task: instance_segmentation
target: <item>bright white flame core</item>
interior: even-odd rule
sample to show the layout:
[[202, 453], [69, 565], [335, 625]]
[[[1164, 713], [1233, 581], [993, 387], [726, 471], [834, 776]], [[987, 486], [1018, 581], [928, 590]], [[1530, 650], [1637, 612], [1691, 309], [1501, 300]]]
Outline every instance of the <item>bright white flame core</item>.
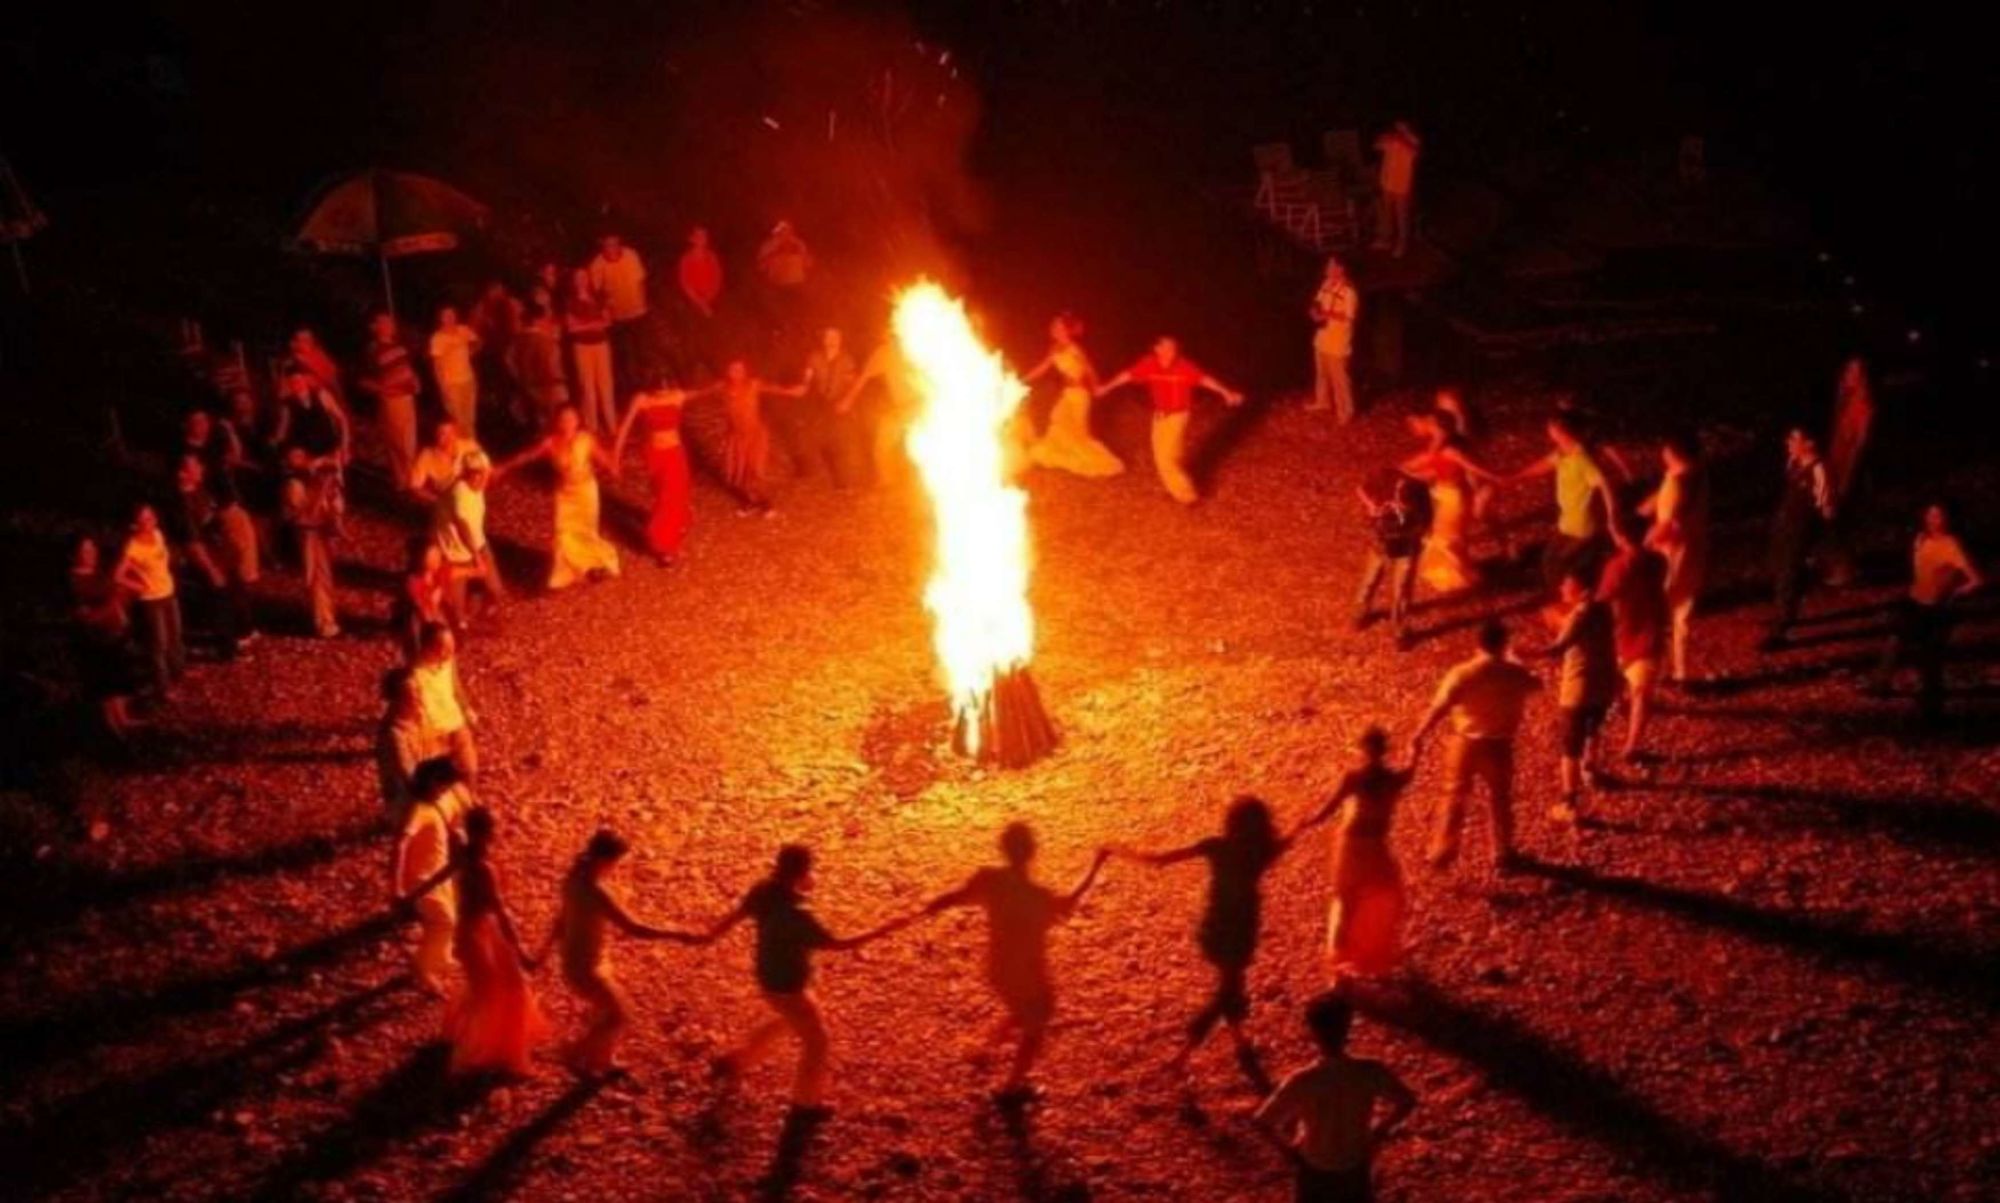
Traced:
[[905, 289], [896, 300], [892, 329], [922, 408], [908, 431], [906, 446], [928, 490], [936, 519], [936, 563], [924, 600], [934, 619], [934, 641], [957, 717], [963, 719], [967, 753], [978, 753], [980, 710], [1001, 674], [1028, 663], [1033, 649], [1033, 617], [1027, 599], [1030, 556], [1025, 493], [1008, 481], [1006, 442], [1016, 411], [1028, 391], [997, 353], [979, 342], [963, 304], [927, 279]]

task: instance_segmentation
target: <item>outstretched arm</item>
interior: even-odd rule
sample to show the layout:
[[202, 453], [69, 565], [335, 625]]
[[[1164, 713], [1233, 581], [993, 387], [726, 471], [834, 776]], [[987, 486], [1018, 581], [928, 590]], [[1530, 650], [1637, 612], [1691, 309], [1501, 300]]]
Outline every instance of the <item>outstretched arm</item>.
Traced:
[[694, 936], [689, 942], [694, 945], [699, 946], [710, 944], [718, 940], [748, 917], [748, 911], [740, 904], [720, 918], [705, 931]]
[[1200, 387], [1206, 388], [1221, 397], [1227, 405], [1233, 407], [1241, 404], [1245, 398], [1242, 393], [1231, 388], [1211, 375], [1204, 375], [1198, 383]]
[[619, 466], [623, 461], [623, 451], [630, 431], [639, 413], [660, 403], [653, 400], [644, 400], [631, 405], [621, 420], [615, 435], [611, 456], [612, 464], [611, 473], [616, 476]]
[[1148, 853], [1130, 847], [1114, 845], [1105, 850], [1108, 854], [1139, 861], [1154, 867], [1163, 867], [1193, 859], [1200, 854], [1201, 842], [1158, 853]]
[[1073, 912], [1093, 885], [1112, 854], [1110, 848], [1101, 848], [1096, 854], [1091, 864], [1074, 887], [1063, 899], [1063, 911], [1066, 916]]
[[1054, 363], [1054, 357], [1052, 354], [1047, 356], [1041, 361], [1023, 377], [1023, 382], [1031, 385], [1035, 383], [1043, 376], [1053, 369]]
[[1389, 1111], [1373, 1129], [1369, 1137], [1371, 1147], [1377, 1147], [1392, 1136], [1413, 1111], [1417, 1102], [1416, 1097], [1403, 1081], [1392, 1072], [1382, 1069], [1384, 1080], [1378, 1084], [1379, 1098], [1389, 1103]]
[[617, 462], [608, 454], [595, 436], [584, 436], [589, 438], [588, 446], [590, 459], [598, 470], [609, 476], [616, 477], [618, 470]]
[[616, 897], [600, 885], [595, 888], [599, 903], [614, 926], [624, 933], [637, 939], [664, 940], [693, 945], [702, 942], [700, 936], [682, 930], [662, 927], [645, 923], [633, 917]]
[[1354, 793], [1354, 774], [1350, 772], [1345, 774], [1332, 796], [1314, 813], [1299, 824], [1285, 840], [1288, 845], [1295, 841], [1307, 831], [1333, 817]]
[[492, 469], [491, 476], [492, 481], [496, 482], [506, 475], [537, 459], [549, 456], [553, 453], [549, 440], [541, 440], [514, 456], [498, 464]]
[[1509, 483], [1518, 483], [1552, 474], [1555, 470], [1557, 465], [1556, 455], [1552, 452], [1502, 479]]
[[1131, 382], [1131, 375], [1129, 371], [1120, 371], [1108, 381], [1101, 383], [1095, 390], [1094, 395], [1101, 396], [1116, 390]]

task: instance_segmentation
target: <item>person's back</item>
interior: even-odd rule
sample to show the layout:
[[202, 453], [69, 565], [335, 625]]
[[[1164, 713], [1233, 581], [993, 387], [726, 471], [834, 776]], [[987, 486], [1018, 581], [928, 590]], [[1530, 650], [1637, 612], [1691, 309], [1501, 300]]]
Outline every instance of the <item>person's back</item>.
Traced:
[[1609, 607], [1594, 599], [1583, 602], [1566, 621], [1562, 638], [1567, 645], [1562, 654], [1559, 702], [1565, 707], [1581, 705], [1604, 705], [1614, 701], [1620, 691], [1621, 679], [1618, 673], [1614, 626]]
[[1295, 1153], [1314, 1170], [1336, 1174], [1363, 1170], [1369, 1163], [1372, 1115], [1378, 1100], [1394, 1097], [1403, 1090], [1391, 1072], [1379, 1062], [1335, 1054], [1291, 1074], [1280, 1085], [1259, 1114], [1277, 1130], [1296, 1132]]
[[601, 887], [594, 875], [594, 866], [586, 863], [573, 867], [564, 878], [561, 897], [559, 948], [563, 973], [572, 980], [588, 977], [599, 969], [603, 961], [606, 931], [609, 917]]
[[795, 890], [775, 880], [765, 880], [752, 888], [742, 907], [756, 927], [755, 968], [759, 986], [770, 994], [793, 994], [805, 989], [811, 978], [810, 952], [826, 943], [830, 938]]
[[1446, 683], [1452, 700], [1452, 720], [1460, 734], [1473, 738], [1511, 738], [1518, 730], [1528, 696], [1540, 688], [1540, 682], [1533, 672], [1506, 657], [1482, 652], [1452, 669]]
[[[404, 823], [400, 839], [399, 877], [395, 885], [398, 896], [406, 895], [442, 870], [451, 856], [447, 795], [435, 801], [421, 802], [412, 807]], [[447, 880], [435, 888], [430, 895], [448, 907], [455, 901], [453, 883]]]
[[1395, 770], [1381, 764], [1371, 764], [1355, 771], [1352, 778], [1354, 802], [1343, 822], [1343, 832], [1350, 837], [1382, 839], [1388, 836], [1396, 803], [1409, 780], [1409, 772]]
[[989, 923], [988, 962], [989, 978], [998, 989], [1031, 988], [1047, 982], [1047, 938], [1049, 930], [1062, 919], [1062, 901], [1054, 892], [1032, 880], [1025, 871], [1011, 868], [979, 869], [968, 888], [968, 899], [983, 908]]

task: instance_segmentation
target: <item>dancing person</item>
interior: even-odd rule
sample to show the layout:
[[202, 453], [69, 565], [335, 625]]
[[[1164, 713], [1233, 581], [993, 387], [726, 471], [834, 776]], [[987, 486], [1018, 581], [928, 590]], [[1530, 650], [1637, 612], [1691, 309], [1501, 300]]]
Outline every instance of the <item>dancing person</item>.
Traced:
[[1362, 763], [1346, 772], [1328, 801], [1290, 835], [1293, 842], [1313, 827], [1339, 814], [1332, 851], [1332, 898], [1327, 921], [1326, 962], [1330, 984], [1348, 976], [1375, 977], [1390, 973], [1400, 960], [1400, 927], [1406, 907], [1403, 878], [1389, 841], [1396, 806], [1415, 775], [1415, 765], [1400, 770], [1387, 765], [1388, 736], [1380, 726], [1370, 726], [1359, 739]]
[[1011, 1035], [1017, 1040], [1011, 1070], [995, 1099], [1004, 1104], [1023, 1104], [1035, 1096], [1028, 1077], [1044, 1045], [1057, 1002], [1047, 956], [1048, 931], [1071, 918], [1110, 855], [1102, 850], [1068, 894], [1059, 894], [1034, 880], [1031, 869], [1038, 848], [1035, 834], [1028, 824], [1014, 821], [1003, 830], [999, 842], [1005, 865], [977, 869], [965, 884], [932, 900], [921, 912], [927, 916], [965, 905], [984, 910], [988, 927], [986, 965], [988, 982], [1004, 1007], [1004, 1017], [992, 1035], [995, 1044]]
[[1816, 440], [1802, 428], [1794, 427], [1787, 434], [1784, 483], [1770, 538], [1769, 570], [1775, 610], [1773, 621], [1760, 647], [1767, 652], [1784, 649], [1792, 626], [1797, 622], [1809, 582], [1809, 563], [1823, 533], [1836, 514], [1829, 473], [1819, 454]]
[[1388, 251], [1397, 259], [1405, 255], [1412, 230], [1414, 174], [1422, 143], [1408, 121], [1397, 120], [1375, 140], [1374, 147], [1380, 158], [1378, 181], [1378, 226], [1373, 248]]
[[83, 694], [95, 706], [106, 731], [122, 741], [137, 724], [129, 706], [135, 685], [128, 650], [131, 626], [126, 594], [103, 562], [98, 542], [90, 537], [82, 537], [74, 545], [69, 572], [69, 593], [74, 664]]
[[1645, 543], [1666, 556], [1666, 598], [1670, 613], [1671, 633], [1669, 682], [1677, 686], [1689, 681], [1688, 654], [1692, 620], [1707, 580], [1710, 555], [1708, 474], [1701, 461], [1699, 440], [1690, 433], [1669, 436], [1662, 448], [1664, 474], [1658, 491], [1641, 505], [1641, 513], [1653, 518]]
[[438, 323], [429, 339], [429, 354], [444, 411], [466, 437], [477, 439], [479, 384], [472, 357], [480, 346], [479, 336], [471, 327], [461, 323], [456, 308], [446, 305], [438, 311]]
[[746, 360], [739, 358], [728, 361], [720, 388], [725, 401], [727, 424], [723, 453], [725, 481], [739, 499], [738, 515], [761, 514], [767, 517], [775, 513], [767, 482], [772, 437], [761, 400], [765, 394], [795, 398], [804, 396], [804, 387], [779, 387], [754, 377]]
[[489, 610], [504, 603], [508, 595], [486, 529], [487, 493], [495, 474], [484, 452], [474, 452], [466, 456], [458, 476], [448, 485], [433, 512], [433, 540], [442, 563], [445, 588], [443, 620], [460, 632], [468, 628], [471, 617], [471, 588], [479, 586]]
[[1313, 397], [1306, 407], [1311, 411], [1333, 411], [1341, 425], [1351, 421], [1357, 412], [1350, 372], [1353, 330], [1360, 309], [1360, 297], [1339, 260], [1330, 255], [1326, 261], [1323, 278], [1310, 307], [1310, 314], [1316, 326], [1313, 344], [1315, 372]]
[[431, 440], [415, 457], [405, 486], [422, 501], [437, 503], [444, 498], [452, 484], [462, 477], [467, 461], [474, 455], [484, 455], [475, 439], [469, 438], [448, 414], [439, 418], [433, 426]]
[[508, 348], [510, 371], [531, 406], [530, 421], [536, 429], [547, 429], [557, 411], [571, 401], [563, 360], [561, 329], [551, 311], [538, 303], [528, 306]]
[[1389, 580], [1389, 614], [1399, 648], [1409, 646], [1408, 617], [1419, 553], [1432, 520], [1431, 495], [1419, 481], [1398, 468], [1384, 468], [1356, 487], [1368, 524], [1372, 541], [1356, 602], [1355, 630], [1365, 629], [1375, 618], [1374, 597], [1386, 574]]
[[1539, 677], [1507, 656], [1508, 630], [1498, 619], [1489, 619], [1479, 628], [1477, 653], [1448, 671], [1412, 740], [1412, 766], [1419, 760], [1430, 732], [1448, 715], [1454, 732], [1446, 758], [1447, 801], [1437, 820], [1426, 859], [1435, 870], [1452, 864], [1458, 853], [1467, 799], [1476, 780], [1484, 784], [1493, 872], [1505, 874], [1518, 867], [1513, 844], [1513, 809], [1514, 746], [1528, 697], [1542, 687]]
[[[1329, 991], [1310, 1001], [1304, 1017], [1320, 1054], [1315, 1063], [1292, 1073], [1260, 1106], [1254, 1117], [1261, 1129], [1272, 1134], [1295, 1168], [1295, 1199], [1300, 1203], [1367, 1203], [1373, 1196], [1372, 1163], [1377, 1151], [1414, 1109], [1417, 1099], [1404, 1082], [1384, 1064], [1350, 1056], [1345, 1048], [1352, 1021], [1352, 1007], [1339, 993]], [[1389, 1108], [1379, 1123], [1373, 1117], [1382, 1102]]]
[[853, 937], [839, 938], [827, 931], [807, 905], [812, 886], [813, 857], [808, 847], [787, 844], [778, 851], [772, 875], [752, 887], [737, 905], [693, 941], [710, 945], [745, 920], [756, 927], [755, 981], [774, 1017], [755, 1028], [741, 1045], [717, 1059], [714, 1068], [719, 1077], [735, 1079], [762, 1059], [778, 1036], [788, 1031], [800, 1042], [801, 1052], [789, 1096], [794, 1113], [803, 1118], [823, 1118], [831, 1112], [824, 1102], [828, 1073], [829, 1041], [820, 1006], [810, 987], [814, 951], [854, 951], [908, 923], [901, 919]]
[[708, 391], [691, 392], [668, 385], [656, 372], [652, 387], [636, 395], [626, 412], [610, 454], [613, 465], [622, 465], [625, 442], [635, 424], [641, 427], [645, 441], [644, 462], [653, 492], [652, 506], [645, 529], [648, 550], [662, 568], [676, 563], [692, 519], [690, 468], [681, 430], [685, 404]]
[[1963, 596], [1982, 587], [1983, 580], [1952, 528], [1950, 511], [1943, 502], [1935, 502], [1924, 508], [1923, 524], [1912, 545], [1911, 583], [1906, 594], [1896, 600], [1890, 613], [1890, 632], [1880, 659], [1866, 686], [1873, 693], [1887, 693], [1899, 666], [1906, 658], [1914, 662], [1919, 672], [1919, 711], [1925, 721], [1936, 721], [1942, 714], [1945, 695], [1944, 674], [1955, 604]]
[[1424, 449], [1402, 462], [1402, 471], [1429, 485], [1431, 519], [1417, 567], [1418, 578], [1433, 591], [1447, 595], [1477, 586], [1481, 577], [1470, 553], [1470, 529], [1476, 509], [1475, 489], [1502, 479], [1471, 457], [1458, 430], [1457, 419], [1446, 411], [1438, 410], [1408, 418], [1409, 430], [1425, 441]]
[[410, 478], [417, 452], [417, 414], [421, 382], [393, 315], [383, 310], [372, 315], [360, 387], [376, 398], [378, 428], [384, 445], [391, 479], [401, 488]]
[[174, 578], [172, 549], [153, 506], [143, 503], [138, 505], [112, 577], [117, 587], [131, 597], [137, 606], [142, 644], [150, 666], [152, 693], [163, 702], [185, 671], [186, 659], [180, 602]]
[[1614, 553], [1604, 568], [1597, 590], [1599, 599], [1609, 604], [1612, 613], [1617, 667], [1624, 680], [1624, 695], [1627, 706], [1627, 730], [1620, 758], [1629, 764], [1639, 760], [1641, 740], [1650, 717], [1652, 699], [1661, 659], [1666, 650], [1670, 608], [1667, 593], [1668, 563], [1661, 553], [1621, 531], [1614, 536]]
[[315, 464], [303, 447], [293, 446], [288, 452], [280, 495], [281, 513], [294, 542], [302, 574], [310, 622], [317, 638], [328, 639], [340, 636], [335, 593], [336, 583], [332, 546], [339, 524], [337, 470], [321, 462]]
[[1563, 578], [1559, 598], [1559, 628], [1543, 654], [1559, 660], [1557, 700], [1560, 714], [1560, 798], [1549, 810], [1550, 819], [1560, 824], [1575, 825], [1587, 817], [1585, 792], [1594, 786], [1594, 755], [1601, 727], [1624, 682], [1619, 675], [1614, 622], [1609, 606], [1598, 599], [1583, 574], [1573, 571]]
[[456, 641], [448, 625], [433, 623], [422, 630], [417, 656], [408, 670], [425, 727], [444, 743], [462, 778], [469, 784], [477, 780], [478, 758], [472, 727], [476, 716], [461, 680], [456, 657]]
[[1507, 480], [1515, 482], [1553, 475], [1557, 512], [1557, 530], [1543, 551], [1543, 579], [1551, 595], [1557, 591], [1564, 576], [1577, 570], [1593, 577], [1603, 552], [1602, 533], [1618, 521], [1619, 501], [1613, 485], [1588, 444], [1583, 419], [1571, 409], [1559, 408], [1548, 420], [1545, 428], [1553, 450]]
[[1189, 1059], [1206, 1041], [1218, 1022], [1226, 1022], [1236, 1047], [1239, 1063], [1254, 1082], [1262, 1079], [1262, 1071], [1243, 1028], [1249, 1013], [1247, 974], [1259, 946], [1262, 878], [1290, 846], [1276, 831], [1269, 808], [1261, 799], [1244, 795], [1233, 800], [1225, 815], [1223, 833], [1157, 854], [1114, 848], [1114, 852], [1160, 868], [1195, 859], [1206, 861], [1210, 874], [1208, 895], [1196, 936], [1201, 953], [1216, 972], [1216, 986], [1210, 999], [1188, 1023], [1185, 1043], [1172, 1062], [1175, 1072], [1184, 1072]]
[[1050, 347], [1043, 360], [1026, 375], [1025, 382], [1031, 386], [1053, 371], [1061, 386], [1043, 433], [1029, 452], [1034, 463], [1090, 478], [1105, 478], [1123, 473], [1124, 463], [1092, 434], [1090, 417], [1094, 390], [1099, 382], [1094, 366], [1080, 343], [1084, 328], [1082, 320], [1067, 312], [1054, 318], [1049, 329]]
[[534, 960], [539, 963], [553, 945], [560, 948], [560, 966], [564, 981], [590, 1010], [584, 1034], [566, 1048], [565, 1059], [578, 1074], [592, 1078], [615, 1070], [615, 1051], [631, 1022], [631, 1000], [613, 974], [605, 941], [611, 927], [634, 939], [671, 941], [693, 944], [695, 935], [646, 924], [632, 917], [606, 880], [630, 850], [626, 840], [607, 829], [595, 833], [565, 876], [561, 889], [561, 905], [555, 924]]
[[378, 780], [386, 818], [392, 824], [402, 820], [414, 799], [413, 785], [416, 771], [423, 762], [448, 755], [450, 747], [425, 721], [423, 709], [408, 668], [398, 667], [382, 674], [379, 689], [385, 708], [376, 730], [375, 753]]
[[[641, 335], [649, 308], [647, 296], [647, 270], [640, 256], [615, 233], [607, 232], [599, 240], [599, 251], [586, 268], [591, 291], [603, 299], [610, 324], [610, 340], [617, 373], [625, 380], [641, 380], [645, 365], [640, 362], [642, 349]], [[618, 420], [615, 396], [607, 393], [602, 425], [593, 427], [599, 434], [610, 430]]]
[[[454, 766], [447, 757], [421, 760], [409, 775], [408, 804], [392, 818], [401, 825], [391, 880], [396, 898], [412, 902], [420, 933], [411, 953], [411, 979], [421, 990], [440, 996], [447, 994], [446, 976], [454, 959], [453, 946], [458, 920], [457, 892], [449, 876], [455, 831], [468, 804]], [[424, 884], [444, 874], [436, 886], [424, 891]]]
[[1243, 402], [1244, 396], [1207, 373], [1191, 359], [1182, 356], [1177, 339], [1164, 336], [1156, 341], [1151, 352], [1098, 388], [1094, 395], [1101, 397], [1129, 383], [1143, 384], [1149, 391], [1153, 413], [1151, 441], [1156, 472], [1164, 488], [1174, 500], [1184, 505], [1196, 502], [1200, 497], [1185, 468], [1186, 432], [1197, 387], [1216, 393], [1232, 409]]
[[595, 433], [608, 433], [617, 426], [616, 381], [610, 340], [612, 323], [608, 305], [591, 280], [590, 271], [579, 268], [572, 275], [571, 291], [563, 312], [563, 327], [569, 342], [578, 388], [578, 399], [584, 426]]
[[547, 437], [495, 469], [495, 480], [536, 459], [547, 459], [555, 473], [553, 536], [547, 589], [558, 592], [581, 580], [594, 581], [617, 576], [620, 570], [617, 548], [600, 532], [600, 490], [596, 472], [600, 470], [615, 477], [616, 466], [593, 434], [581, 428], [581, 418], [573, 405], [558, 409], [554, 426]]
[[842, 408], [843, 400], [855, 386], [860, 371], [852, 356], [845, 350], [843, 331], [830, 326], [822, 331], [820, 342], [805, 364], [801, 387], [804, 391], [800, 471], [803, 476], [823, 468], [836, 490], [845, 489], [855, 477], [859, 448], [852, 416]]
[[1825, 579], [1829, 585], [1840, 587], [1850, 584], [1857, 573], [1851, 546], [1860, 499], [1862, 467], [1873, 426], [1876, 407], [1865, 361], [1857, 355], [1846, 360], [1839, 380], [1826, 457], [1827, 473], [1835, 511], [1825, 551]]
[[693, 310], [703, 318], [712, 318], [724, 284], [724, 265], [712, 247], [708, 229], [695, 225], [689, 232], [686, 247], [678, 262], [676, 279], [682, 297]]
[[454, 1075], [483, 1074], [523, 1077], [531, 1073], [530, 1052], [543, 1036], [546, 1026], [524, 971], [524, 955], [517, 927], [503, 898], [503, 878], [491, 855], [497, 826], [490, 808], [475, 805], [463, 815], [464, 842], [457, 847], [449, 863], [404, 896], [413, 905], [450, 882], [456, 885], [456, 920], [451, 951], [465, 973], [465, 982], [447, 1007], [444, 1034], [451, 1046], [450, 1069]]
[[872, 352], [837, 407], [837, 414], [848, 415], [870, 382], [880, 382], [881, 399], [864, 418], [871, 429], [871, 458], [875, 487], [885, 487], [903, 478], [908, 462], [904, 447], [908, 430], [919, 409], [920, 402], [909, 365], [893, 332]]

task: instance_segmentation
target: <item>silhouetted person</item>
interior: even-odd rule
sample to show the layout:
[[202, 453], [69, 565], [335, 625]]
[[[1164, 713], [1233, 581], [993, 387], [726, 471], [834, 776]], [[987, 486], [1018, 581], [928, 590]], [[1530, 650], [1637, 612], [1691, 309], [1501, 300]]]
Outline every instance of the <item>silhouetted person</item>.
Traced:
[[605, 879], [630, 850], [627, 841], [609, 830], [597, 831], [566, 875], [562, 885], [561, 906], [556, 922], [535, 960], [540, 961], [552, 944], [559, 947], [563, 980], [589, 1007], [590, 1017], [583, 1035], [566, 1049], [566, 1060], [580, 1075], [601, 1075], [615, 1068], [615, 1049], [629, 1026], [632, 1009], [628, 996], [613, 975], [606, 950], [606, 934], [612, 927], [635, 939], [697, 942], [692, 934], [642, 923], [630, 915]]
[[1772, 529], [1769, 558], [1769, 569], [1775, 609], [1773, 623], [1761, 647], [1767, 651], [1781, 650], [1786, 644], [1791, 626], [1797, 621], [1808, 584], [1808, 567], [1814, 550], [1836, 509], [1829, 474], [1812, 436], [1795, 427], [1787, 435], [1784, 485]]
[[829, 1040], [820, 1007], [810, 988], [813, 952], [822, 950], [843, 951], [855, 950], [903, 925], [907, 920], [886, 924], [855, 937], [841, 938], [830, 934], [806, 905], [812, 885], [812, 852], [802, 845], [786, 845], [779, 850], [772, 874], [751, 888], [738, 905], [694, 941], [699, 944], [710, 944], [747, 919], [756, 927], [755, 981], [775, 1017], [754, 1029], [742, 1045], [715, 1061], [717, 1075], [734, 1078], [761, 1060], [777, 1037], [789, 1030], [801, 1044], [801, 1054], [792, 1085], [791, 1104], [800, 1114], [819, 1118], [831, 1112], [823, 1102], [826, 1083]]
[[[1349, 1056], [1344, 1050], [1352, 1020], [1352, 1007], [1335, 993], [1321, 994], [1306, 1006], [1305, 1020], [1320, 1053], [1316, 1062], [1289, 1075], [1258, 1109], [1255, 1120], [1274, 1137], [1295, 1166], [1295, 1199], [1300, 1203], [1366, 1203], [1373, 1198], [1371, 1167], [1375, 1152], [1416, 1106], [1415, 1096], [1396, 1074], [1381, 1063]], [[1386, 1101], [1390, 1109], [1379, 1123], [1373, 1122], [1377, 1105]]]
[[1233, 800], [1226, 814], [1223, 833], [1171, 851], [1154, 854], [1119, 850], [1123, 854], [1159, 867], [1197, 859], [1207, 862], [1210, 872], [1209, 891], [1197, 935], [1200, 951], [1217, 973], [1217, 985], [1211, 998], [1188, 1024], [1186, 1044], [1172, 1062], [1177, 1071], [1185, 1068], [1188, 1058], [1204, 1043], [1218, 1022], [1226, 1021], [1243, 1067], [1254, 1079], [1262, 1075], [1242, 1027], [1248, 1015], [1247, 973], [1257, 950], [1260, 932], [1262, 878], [1287, 849], [1288, 843], [1277, 835], [1268, 806], [1259, 798], [1244, 796]]
[[1055, 1007], [1055, 993], [1047, 959], [1047, 932], [1070, 917], [1097, 876], [1110, 853], [1101, 850], [1070, 893], [1060, 895], [1032, 879], [1031, 866], [1037, 851], [1036, 837], [1027, 823], [1009, 823], [999, 839], [1005, 865], [978, 869], [964, 885], [929, 902], [923, 913], [930, 916], [961, 905], [982, 908], [988, 919], [987, 977], [1007, 1012], [994, 1034], [996, 1043], [1010, 1033], [1018, 1040], [1011, 1070], [997, 1098], [1004, 1103], [1026, 1102], [1034, 1093], [1027, 1077], [1043, 1046]]

